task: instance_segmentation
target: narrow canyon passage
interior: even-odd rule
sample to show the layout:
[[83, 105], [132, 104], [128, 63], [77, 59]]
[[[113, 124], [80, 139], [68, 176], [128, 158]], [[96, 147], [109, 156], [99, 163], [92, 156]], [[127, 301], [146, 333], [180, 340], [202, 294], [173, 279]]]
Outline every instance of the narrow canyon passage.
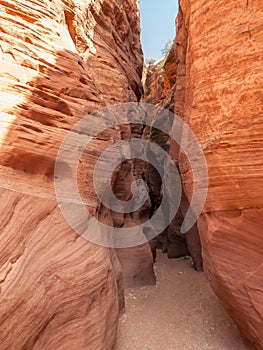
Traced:
[[157, 285], [138, 289], [127, 289], [125, 293], [126, 305], [126, 313], [120, 318], [119, 327], [119, 335], [116, 350], [232, 350], [248, 350], [243, 342], [239, 331], [237, 327], [227, 314], [220, 302], [212, 291], [203, 273], [194, 271], [190, 259], [169, 259], [158, 250], [155, 272], [157, 276]]
[[[0, 0], [0, 243], [0, 350], [247, 350], [242, 339], [254, 350], [263, 350], [263, 193], [262, 189], [263, 169], [263, 83], [262, 59], [263, 55], [263, 0], [201, 1], [189, 0]], [[144, 13], [153, 27], [145, 38], [142, 26]], [[166, 38], [164, 23], [168, 22], [171, 17], [171, 33]], [[153, 7], [162, 5], [154, 18]], [[157, 250], [157, 261], [152, 262]]]

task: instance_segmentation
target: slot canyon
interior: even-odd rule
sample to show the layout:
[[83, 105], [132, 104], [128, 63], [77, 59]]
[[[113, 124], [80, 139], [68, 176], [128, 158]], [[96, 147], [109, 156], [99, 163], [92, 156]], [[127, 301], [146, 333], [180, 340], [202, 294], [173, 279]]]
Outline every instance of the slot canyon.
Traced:
[[[141, 44], [140, 0], [0, 0], [0, 97], [1, 119], [0, 144], [1, 148], [0, 169], [1, 213], [0, 248], [0, 350], [85, 350], [155, 350], [161, 348], [165, 350], [224, 350], [263, 349], [263, 118], [263, 5], [262, 0], [179, 0], [179, 11], [176, 18], [176, 35], [170, 49], [160, 61], [145, 64]], [[199, 143], [205, 158], [208, 173], [207, 196], [198, 220], [182, 234], [182, 226], [191, 204], [196, 183], [205, 184], [205, 178], [195, 178], [187, 155], [163, 130], [173, 130], [176, 120], [175, 116], [189, 126]], [[173, 161], [178, 171], [178, 177], [168, 177], [168, 192], [179, 180], [182, 184], [179, 207], [169, 224], [155, 235], [139, 228], [156, 215], [165, 195], [162, 181], [171, 164], [162, 158], [163, 152]], [[125, 145], [118, 149], [121, 161], [108, 179], [108, 167], [119, 157], [107, 159], [107, 166], [96, 168], [99, 157], [108, 149], [131, 138], [157, 145], [160, 154], [153, 154], [165, 174], [160, 174], [153, 165], [142, 159], [124, 159]], [[135, 192], [142, 193], [147, 189], [148, 195], [142, 206], [128, 212], [114, 210], [101, 201], [94, 184], [94, 168], [98, 171], [97, 182], [109, 181], [114, 194], [119, 201], [129, 203]], [[79, 215], [72, 188], [59, 175], [77, 178], [77, 187], [85, 208], [102, 225], [97, 227], [90, 217], [85, 218], [84, 225], [94, 239], [88, 239], [68, 222], [63, 207], [75, 221]], [[133, 231], [141, 238], [140, 244], [115, 245], [99, 244], [103, 233], [97, 230], [102, 227]], [[69, 142], [89, 140], [89, 145], [82, 150], [75, 175], [70, 163], [78, 157], [78, 151], [72, 149], [62, 152], [69, 162], [60, 161], [61, 146], [68, 135], [73, 135]], [[222, 327], [218, 333], [219, 343], [199, 342], [200, 334], [208, 334], [208, 327]], [[121, 119], [125, 105], [129, 110], [130, 121]], [[89, 115], [87, 128], [75, 128]], [[160, 224], [170, 215], [169, 209], [161, 214]], [[111, 124], [112, 115], [122, 122]], [[225, 332], [230, 337], [228, 346], [224, 341]], [[149, 325], [156, 315], [156, 326]], [[165, 331], [158, 330], [158, 321]], [[213, 315], [219, 323], [211, 322]], [[180, 138], [189, 137], [182, 132]], [[191, 332], [194, 322], [198, 326]], [[153, 346], [149, 340], [155, 338]]]

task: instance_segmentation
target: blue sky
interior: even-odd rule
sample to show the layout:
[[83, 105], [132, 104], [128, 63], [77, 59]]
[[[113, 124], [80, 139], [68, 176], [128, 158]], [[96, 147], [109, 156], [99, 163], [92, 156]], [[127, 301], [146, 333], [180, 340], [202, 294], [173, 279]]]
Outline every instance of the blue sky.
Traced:
[[175, 20], [178, 10], [178, 0], [140, 0], [141, 8], [141, 27], [142, 31], [141, 36], [143, 49], [145, 58], [151, 58], [160, 59], [162, 56], [161, 50], [164, 48], [166, 43], [170, 40], [174, 39], [175, 35]]

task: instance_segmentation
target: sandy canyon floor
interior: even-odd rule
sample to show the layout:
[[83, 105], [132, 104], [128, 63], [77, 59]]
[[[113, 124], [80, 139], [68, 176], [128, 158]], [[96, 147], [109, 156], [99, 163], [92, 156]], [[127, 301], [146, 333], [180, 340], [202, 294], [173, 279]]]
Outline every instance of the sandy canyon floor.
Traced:
[[243, 343], [238, 329], [229, 317], [208, 284], [203, 273], [197, 272], [192, 268], [190, 259], [169, 259], [159, 251], [155, 267], [157, 278], [157, 285], [153, 287], [146, 287], [139, 289], [130, 289], [126, 291], [126, 314], [121, 317], [119, 325], [119, 336], [116, 350], [215, 350], [244, 350], [248, 349]]

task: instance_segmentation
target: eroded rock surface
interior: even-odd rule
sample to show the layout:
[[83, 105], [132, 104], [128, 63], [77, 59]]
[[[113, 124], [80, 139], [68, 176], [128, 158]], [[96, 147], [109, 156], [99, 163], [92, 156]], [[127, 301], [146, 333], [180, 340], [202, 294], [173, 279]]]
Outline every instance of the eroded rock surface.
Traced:
[[[199, 2], [181, 0], [179, 14], [177, 20], [177, 37], [175, 41], [175, 54], [177, 58], [176, 84], [174, 88], [174, 96], [175, 112], [187, 122], [195, 133], [205, 153], [208, 165], [209, 179], [208, 195], [203, 214], [197, 222], [202, 241], [205, 272], [215, 292], [222, 301], [226, 309], [239, 326], [245, 339], [256, 349], [263, 349], [263, 294], [262, 265], [263, 261], [262, 220], [263, 205], [262, 186], [263, 169], [262, 164], [263, 155], [262, 140], [263, 133], [262, 116], [262, 83], [263, 79], [262, 68], [262, 21], [263, 9], [261, 1], [241, 1], [229, 2], [225, 1], [218, 3], [213, 1]], [[182, 153], [178, 161], [187, 197], [191, 200], [192, 178], [190, 166]]]
[[[155, 104], [156, 108], [150, 117], [152, 126], [146, 129], [144, 133], [144, 138], [158, 144], [164, 151], [171, 154], [173, 159], [178, 163], [179, 153], [178, 145], [171, 141], [170, 137], [165, 132], [161, 131], [164, 128], [170, 131], [172, 127], [174, 118], [173, 114], [178, 107], [178, 103], [174, 96], [180, 97], [180, 80], [182, 77], [182, 70], [178, 60], [180, 53], [175, 50], [176, 39], [170, 50], [161, 61], [155, 64], [149, 65], [148, 64], [146, 78], [144, 82], [144, 91], [143, 102]], [[196, 270], [202, 270], [202, 266], [201, 245], [197, 225], [196, 223], [186, 234], [181, 234], [181, 228], [187, 211], [189, 207], [189, 202], [183, 189], [179, 208], [177, 213], [167, 228], [159, 235], [149, 242], [155, 259], [156, 253], [156, 249], [160, 249], [167, 254], [169, 258], [177, 258], [191, 255]], [[181, 183], [181, 179], [171, 178], [169, 180], [168, 193], [163, 192], [162, 178], [169, 175], [167, 157], [163, 157], [159, 154], [155, 154], [154, 157], [159, 159], [159, 163], [162, 164], [163, 174], [159, 175], [156, 169], [150, 164], [146, 164], [145, 174], [146, 180], [149, 188], [152, 207], [151, 212], [152, 216], [160, 205], [163, 195], [168, 196], [172, 199], [171, 188]], [[164, 212], [162, 216], [164, 221], [168, 223], [167, 216], [168, 213]], [[177, 89], [177, 74], [178, 76], [178, 92]], [[177, 166], [179, 174], [180, 169]]]
[[[209, 178], [208, 197], [202, 214], [198, 221], [198, 226], [203, 248], [203, 258], [206, 275], [216, 293], [231, 316], [240, 328], [245, 339], [252, 347], [261, 350], [263, 346], [263, 282], [262, 278], [263, 264], [262, 218], [263, 208], [262, 180], [263, 138], [262, 111], [263, 100], [262, 89], [263, 74], [262, 70], [263, 40], [262, 23], [263, 9], [261, 0], [227, 2], [180, 0], [176, 26], [176, 36], [174, 45], [164, 66], [164, 87], [168, 88], [165, 94], [161, 94], [161, 105], [173, 111], [188, 123], [196, 135], [204, 151], [208, 166]], [[178, 147], [171, 143], [170, 154], [175, 160], [179, 158], [179, 167], [187, 198], [191, 200], [193, 185], [191, 167], [184, 154], [178, 152]], [[148, 96], [153, 96], [157, 93], [148, 91]], [[155, 76], [153, 81], [159, 81]]]
[[[78, 1], [15, 1], [0, 1], [1, 9], [0, 59], [1, 143], [0, 178], [1, 196], [0, 307], [0, 337], [1, 349], [112, 349], [115, 343], [119, 312], [123, 307], [121, 267], [115, 251], [92, 244], [75, 233], [65, 221], [55, 198], [53, 177], [56, 156], [60, 145], [68, 130], [79, 120], [91, 112], [109, 103], [132, 101], [137, 101], [141, 94], [142, 53], [140, 47], [138, 11], [138, 2], [133, 0], [117, 1], [88, 0]], [[109, 130], [107, 135], [92, 143], [79, 172], [89, 176], [96, 161], [96, 155], [117, 139], [121, 139], [120, 131]], [[80, 186], [80, 190], [90, 211], [96, 214], [99, 210], [99, 203], [91, 183], [83, 177]], [[112, 223], [112, 216], [107, 212], [104, 217], [107, 223]], [[93, 117], [92, 123], [106, 123], [98, 117]], [[65, 196], [69, 191], [65, 187]]]
[[146, 65], [145, 66], [145, 77], [143, 82], [144, 84], [144, 91], [143, 102], [146, 103], [157, 105], [159, 103], [163, 96], [164, 92], [164, 58], [157, 63], [152, 62]]

